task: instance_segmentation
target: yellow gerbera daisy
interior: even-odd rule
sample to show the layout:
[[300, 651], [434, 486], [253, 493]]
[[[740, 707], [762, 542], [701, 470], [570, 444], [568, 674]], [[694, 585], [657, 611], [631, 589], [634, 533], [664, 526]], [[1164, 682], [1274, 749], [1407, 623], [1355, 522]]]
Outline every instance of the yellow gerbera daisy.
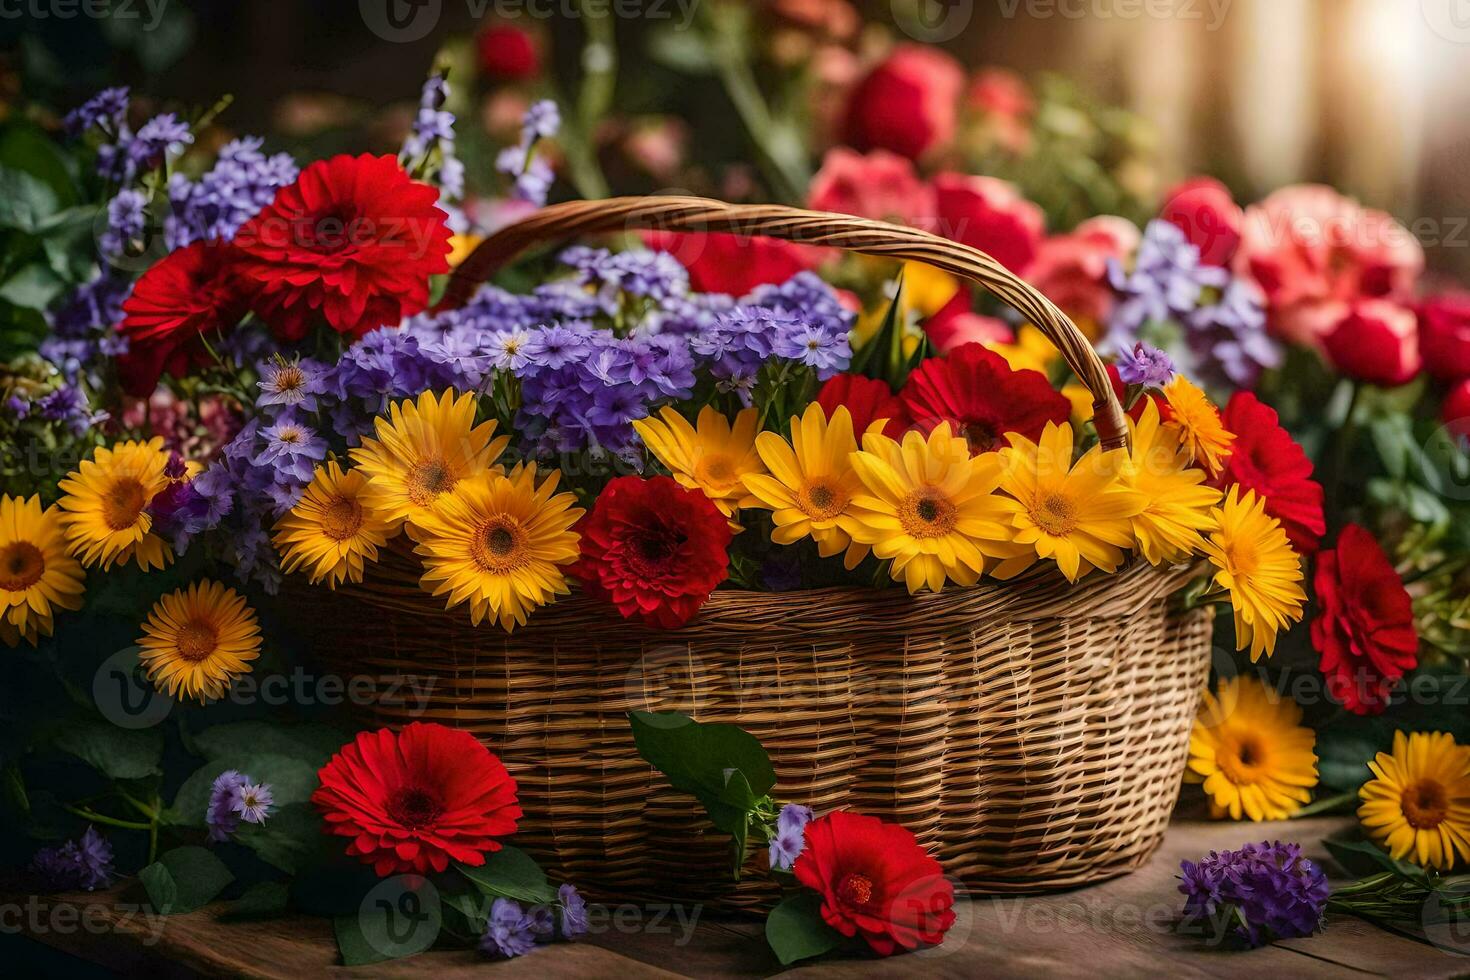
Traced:
[[109, 448], [97, 447], [91, 460], [84, 460], [60, 482], [62, 520], [69, 546], [85, 565], [105, 568], [135, 560], [140, 569], [163, 568], [173, 559], [170, 547], [151, 531], [152, 519], [145, 506], [170, 483], [165, 471], [170, 456], [159, 436], [147, 442], [128, 441]]
[[875, 431], [863, 435], [863, 451], [852, 454], [852, 464], [864, 488], [849, 504], [850, 532], [855, 541], [869, 545], [879, 558], [892, 560], [891, 575], [914, 593], [927, 586], [931, 591], [941, 591], [947, 578], [961, 585], [973, 585], [984, 571], [986, 558], [1001, 557], [1011, 553], [1007, 545], [1015, 502], [994, 493], [1001, 479], [1001, 462], [994, 452], [971, 457], [966, 439], [952, 435], [947, 423], [941, 423], [926, 437], [917, 431], [906, 432], [902, 444]]
[[81, 608], [84, 589], [84, 573], [79, 562], [68, 552], [61, 521], [61, 512], [54, 506], [42, 509], [39, 495], [28, 498], [0, 496], [0, 641], [13, 648], [23, 640], [34, 645], [40, 636], [52, 635], [55, 608], [74, 610]]
[[1029, 323], [1020, 326], [1012, 343], [995, 342], [984, 345], [990, 350], [1000, 355], [1014, 371], [1035, 370], [1048, 376], [1051, 369], [1060, 357], [1060, 352], [1040, 329]]
[[1302, 708], [1252, 677], [1240, 677], [1219, 682], [1215, 694], [1206, 691], [1192, 731], [1186, 780], [1202, 784], [1216, 816], [1256, 821], [1285, 819], [1308, 802], [1318, 778], [1314, 731], [1301, 725]]
[[1450, 871], [1458, 861], [1470, 861], [1470, 747], [1457, 745], [1450, 734], [1395, 732], [1392, 753], [1380, 752], [1370, 766], [1375, 778], [1359, 788], [1362, 804], [1356, 812], [1367, 835], [1387, 848], [1394, 859], [1407, 859], [1425, 867]]
[[1011, 445], [999, 451], [1004, 464], [1001, 488], [1019, 503], [1012, 520], [1014, 530], [1011, 536], [1020, 553], [1008, 558], [995, 570], [998, 577], [1009, 578], [1032, 566], [1038, 559], [1054, 559], [1067, 580], [1075, 582], [1096, 567], [1108, 573], [1118, 568], [1134, 541], [1130, 519], [1141, 513], [1147, 501], [1122, 479], [1128, 456], [1121, 450], [1105, 451], [1095, 446], [1073, 464], [1074, 438], [1070, 424], [1048, 423], [1037, 444], [1017, 433], [1006, 434]]
[[201, 703], [221, 697], [233, 679], [251, 671], [250, 662], [258, 658], [261, 639], [257, 615], [237, 592], [215, 581], [202, 580], [160, 598], [152, 608], [136, 644], [141, 648], [140, 660], [153, 684], [173, 697], [195, 699]]
[[473, 392], [457, 396], [449, 389], [437, 396], [429, 390], [420, 394], [416, 400], [404, 400], [390, 405], [390, 417], [375, 419], [376, 439], [366, 438], [350, 454], [368, 480], [367, 489], [380, 513], [395, 526], [407, 520], [412, 526], [431, 511], [434, 501], [462, 480], [488, 471], [510, 442], [508, 436], [493, 438], [497, 423], [494, 419], [475, 426], [477, 400]]
[[1164, 426], [1176, 433], [1183, 448], [1191, 463], [1204, 465], [1212, 476], [1219, 473], [1223, 460], [1229, 456], [1235, 435], [1224, 428], [1218, 409], [1209, 401], [1205, 393], [1181, 374], [1177, 374], [1161, 391], [1169, 407], [1170, 419]]
[[1175, 431], [1161, 425], [1158, 406], [1147, 399], [1137, 425], [1130, 422], [1132, 449], [1125, 477], [1129, 486], [1143, 494], [1146, 500], [1145, 509], [1133, 518], [1133, 530], [1139, 549], [1152, 565], [1181, 561], [1203, 550], [1205, 543], [1201, 533], [1214, 527], [1212, 509], [1220, 503], [1221, 491], [1204, 484], [1205, 472], [1190, 465]]
[[283, 556], [282, 569], [289, 574], [304, 565], [312, 585], [325, 580], [333, 590], [341, 581], [362, 582], [366, 561], [377, 561], [378, 550], [393, 534], [393, 525], [375, 505], [375, 498], [366, 492], [367, 478], [359, 469], [344, 471], [335, 460], [315, 468], [313, 480], [295, 506], [274, 525], [274, 545]]
[[1215, 586], [1228, 592], [1234, 613], [1237, 649], [1250, 648], [1252, 660], [1273, 653], [1278, 632], [1300, 619], [1306, 596], [1302, 588], [1303, 573], [1299, 556], [1292, 548], [1278, 520], [1265, 513], [1264, 502], [1249, 490], [1241, 499], [1239, 487], [1232, 484], [1223, 505], [1212, 510], [1215, 527], [1203, 549], [1217, 569], [1214, 579]]
[[733, 427], [721, 413], [706, 405], [699, 413], [696, 428], [671, 407], [663, 408], [658, 419], [650, 418], [634, 421], [634, 428], [652, 453], [681, 485], [703, 491], [726, 517], [734, 518], [740, 507], [755, 505], [757, 499], [746, 490], [744, 476], [766, 472], [754, 442], [760, 423], [758, 413], [753, 407], [739, 411]]
[[580, 537], [572, 528], [583, 514], [572, 493], [555, 493], [560, 473], [552, 469], [538, 487], [536, 466], [518, 467], [508, 476], [492, 471], [464, 481], [440, 500], [433, 513], [421, 519], [418, 552], [426, 569], [420, 585], [434, 596], [447, 595], [446, 609], [468, 600], [473, 624], [493, 618], [507, 631], [525, 623], [530, 610], [570, 591], [561, 567], [578, 559]]
[[773, 432], [762, 432], [755, 439], [759, 456], [771, 474], [750, 473], [743, 478], [746, 488], [759, 500], [757, 504], [773, 511], [772, 541], [786, 546], [808, 536], [816, 542], [822, 558], [845, 552], [844, 563], [849, 570], [855, 568], [869, 552], [869, 546], [852, 539], [853, 518], [847, 512], [853, 500], [864, 488], [850, 460], [858, 447], [847, 407], [837, 406], [829, 423], [821, 404], [811, 403], [801, 418], [792, 418], [790, 443]]

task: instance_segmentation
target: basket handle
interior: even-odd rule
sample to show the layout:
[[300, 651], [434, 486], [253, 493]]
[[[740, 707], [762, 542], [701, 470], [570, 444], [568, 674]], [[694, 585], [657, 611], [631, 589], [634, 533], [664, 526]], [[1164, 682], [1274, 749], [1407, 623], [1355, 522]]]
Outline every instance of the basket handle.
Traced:
[[1038, 291], [982, 251], [921, 230], [863, 218], [775, 205], [734, 205], [704, 198], [677, 196], [650, 196], [567, 202], [546, 207], [488, 237], [453, 272], [438, 309], [451, 309], [466, 303], [481, 283], [528, 247], [540, 241], [635, 229], [655, 229], [680, 232], [719, 232], [745, 236], [764, 236], [812, 246], [834, 247], [879, 257], [922, 262], [983, 286], [1039, 328], [1058, 349], [1074, 373], [1093, 395], [1094, 421], [1103, 448], [1126, 448], [1129, 438], [1123, 412], [1103, 363], [1089, 342], [1071, 320]]

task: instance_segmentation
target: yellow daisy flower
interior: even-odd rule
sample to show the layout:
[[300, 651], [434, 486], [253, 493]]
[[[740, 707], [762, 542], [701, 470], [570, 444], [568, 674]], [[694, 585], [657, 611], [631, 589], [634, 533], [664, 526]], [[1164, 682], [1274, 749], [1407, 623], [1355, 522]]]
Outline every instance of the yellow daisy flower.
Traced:
[[151, 530], [152, 519], [145, 509], [154, 496], [170, 483], [164, 471], [170, 457], [161, 438], [156, 437], [148, 442], [127, 441], [109, 448], [97, 447], [91, 460], [84, 460], [60, 482], [62, 520], [69, 546], [84, 565], [106, 568], [134, 560], [142, 570], [165, 567], [172, 559], [171, 548]]
[[914, 593], [927, 586], [931, 591], [941, 591], [947, 579], [962, 585], [973, 585], [984, 571], [986, 559], [1008, 555], [1009, 523], [1016, 503], [995, 493], [1001, 478], [1000, 458], [991, 452], [971, 458], [966, 439], [952, 435], [947, 423], [941, 423], [926, 437], [917, 431], [906, 432], [902, 444], [875, 431], [863, 435], [863, 450], [850, 457], [864, 490], [849, 502], [850, 532], [855, 541], [869, 545], [878, 558], [892, 560], [891, 575]]
[[250, 662], [258, 658], [261, 639], [257, 615], [237, 592], [215, 581], [203, 580], [161, 597], [153, 607], [136, 644], [141, 648], [140, 660], [153, 684], [171, 696], [206, 701], [220, 698], [234, 678], [251, 671]]
[[771, 540], [786, 546], [808, 536], [816, 542], [822, 558], [844, 553], [845, 567], [854, 569], [868, 553], [869, 547], [852, 539], [853, 518], [847, 512], [855, 496], [864, 491], [850, 458], [858, 449], [848, 408], [838, 405], [829, 423], [821, 404], [811, 403], [801, 418], [792, 418], [790, 443], [773, 432], [761, 432], [756, 439], [757, 451], [770, 474], [750, 473], [743, 478], [746, 487], [762, 507], [772, 510], [775, 526]]
[[1314, 731], [1301, 724], [1302, 710], [1292, 699], [1284, 698], [1255, 678], [1240, 677], [1219, 682], [1215, 694], [1206, 690], [1192, 731], [1186, 780], [1202, 784], [1215, 816], [1256, 821], [1285, 819], [1308, 802], [1318, 778]]
[[1211, 475], [1218, 475], [1223, 461], [1230, 455], [1235, 435], [1224, 428], [1218, 409], [1209, 401], [1205, 393], [1180, 373], [1161, 390], [1169, 408], [1170, 420], [1163, 425], [1177, 434], [1180, 442], [1191, 463], [1203, 465]]
[[734, 519], [741, 507], [754, 505], [757, 499], [745, 488], [744, 476], [766, 472], [755, 444], [760, 416], [755, 408], [744, 409], [737, 416], [733, 427], [723, 415], [710, 406], [704, 406], [694, 427], [671, 407], [662, 408], [658, 419], [650, 418], [634, 421], [633, 426], [650, 451], [665, 466], [680, 485], [703, 491], [726, 517]]
[[578, 559], [580, 536], [572, 529], [583, 514], [572, 493], [555, 493], [560, 473], [552, 469], [538, 487], [536, 466], [517, 467], [509, 476], [491, 471], [461, 482], [452, 493], [441, 497], [433, 513], [422, 518], [417, 553], [422, 557], [425, 570], [420, 586], [435, 596], [447, 595], [446, 609], [468, 601], [474, 625], [489, 617], [507, 631], [525, 623], [530, 610], [570, 591], [561, 567]]
[[1292, 548], [1278, 520], [1265, 513], [1264, 502], [1249, 490], [1241, 499], [1239, 486], [1232, 485], [1222, 506], [1211, 511], [1217, 528], [1211, 532], [1203, 550], [1218, 570], [1213, 580], [1216, 587], [1227, 591], [1233, 608], [1238, 650], [1249, 647], [1253, 661], [1273, 653], [1278, 632], [1300, 619], [1306, 596], [1302, 588], [1303, 574], [1300, 558]]
[[473, 392], [457, 396], [447, 388], [440, 396], [426, 390], [416, 400], [404, 400], [390, 405], [390, 417], [375, 419], [376, 439], [366, 438], [350, 454], [367, 479], [367, 491], [386, 520], [395, 526], [406, 521], [412, 526], [431, 511], [435, 500], [462, 480], [488, 471], [509, 443], [509, 436], [493, 438], [497, 423], [493, 419], [475, 426], [477, 400]]
[[1158, 406], [1151, 400], [1146, 400], [1142, 415], [1136, 425], [1130, 421], [1132, 447], [1125, 479], [1129, 486], [1143, 494], [1146, 500], [1145, 509], [1133, 518], [1133, 529], [1139, 549], [1150, 563], [1155, 565], [1181, 561], [1203, 550], [1205, 543], [1201, 533], [1213, 528], [1212, 508], [1218, 505], [1222, 495], [1220, 491], [1204, 484], [1205, 472], [1190, 465], [1175, 432], [1161, 424]]
[[1047, 423], [1038, 444], [1017, 433], [1006, 434], [1011, 445], [999, 451], [1004, 463], [1001, 488], [1020, 504], [1013, 515], [1011, 539], [1021, 552], [1003, 562], [996, 570], [997, 577], [1009, 578], [1032, 566], [1039, 559], [1054, 559], [1067, 580], [1075, 582], [1096, 567], [1110, 573], [1119, 566], [1134, 543], [1131, 519], [1141, 513], [1147, 502], [1143, 495], [1130, 488], [1122, 478], [1128, 456], [1121, 450], [1105, 451], [1095, 446], [1073, 464], [1074, 438], [1070, 424]]
[[1014, 371], [1035, 370], [1048, 376], [1051, 369], [1061, 356], [1059, 351], [1040, 329], [1029, 323], [1020, 326], [1012, 343], [994, 342], [984, 346], [1003, 357]]
[[366, 488], [367, 478], [359, 469], [344, 471], [335, 460], [315, 468], [313, 480], [295, 506], [274, 525], [274, 545], [282, 557], [282, 570], [289, 574], [304, 566], [313, 585], [325, 580], [332, 589], [344, 581], [362, 582], [366, 562], [377, 560], [378, 550], [393, 534], [393, 525], [378, 508]]
[[1381, 751], [1369, 765], [1375, 777], [1358, 790], [1363, 802], [1356, 813], [1367, 835], [1387, 848], [1393, 858], [1444, 871], [1452, 870], [1458, 862], [1470, 861], [1470, 747], [1457, 745], [1450, 734], [1396, 732], [1391, 753]]
[[0, 641], [13, 648], [23, 641], [35, 645], [40, 636], [52, 635], [55, 609], [77, 610], [81, 608], [84, 589], [84, 573], [79, 562], [68, 552], [59, 510], [54, 506], [43, 509], [38, 495], [28, 498], [0, 496]]

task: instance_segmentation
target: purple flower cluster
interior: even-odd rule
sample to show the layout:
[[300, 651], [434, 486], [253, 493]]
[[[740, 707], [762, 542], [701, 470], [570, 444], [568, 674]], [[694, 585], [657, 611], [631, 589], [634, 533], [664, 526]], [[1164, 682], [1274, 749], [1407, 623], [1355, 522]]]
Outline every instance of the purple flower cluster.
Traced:
[[143, 192], [134, 188], [123, 188], [107, 205], [107, 226], [98, 237], [98, 245], [104, 259], [113, 260], [125, 256], [131, 243], [143, 240], [147, 229], [147, 212], [148, 198]]
[[541, 207], [545, 204], [555, 176], [550, 164], [534, 152], [539, 140], [554, 137], [560, 128], [561, 122], [559, 111], [554, 101], [542, 100], [532, 104], [523, 115], [519, 144], [505, 148], [497, 155], [496, 170], [512, 178], [514, 182], [512, 197]]
[[46, 314], [51, 331], [40, 343], [39, 352], [43, 358], [58, 368], [67, 379], [73, 380], [94, 366], [102, 355], [115, 356], [127, 351], [126, 341], [117, 335], [115, 329], [123, 317], [122, 305], [131, 291], [131, 282], [115, 273], [104, 271], [66, 296]]
[[686, 295], [689, 291], [689, 279], [687, 271], [671, 254], [660, 252], [632, 251], [614, 253], [606, 249], [575, 246], [562, 251], [559, 261], [576, 271], [576, 282], [594, 288], [605, 303], [613, 304], [608, 312], [616, 312], [618, 295], [644, 298], [659, 302]]
[[1142, 342], [1138, 342], [1129, 350], [1123, 350], [1118, 353], [1116, 363], [1120, 379], [1127, 385], [1135, 385], [1150, 388], [1162, 388], [1172, 379], [1176, 372], [1175, 365], [1167, 353]]
[[1188, 241], [1183, 231], [1169, 222], [1154, 220], [1147, 226], [1131, 273], [1116, 259], [1109, 260], [1109, 280], [1120, 297], [1109, 320], [1109, 341], [1118, 347], [1130, 346], [1145, 325], [1184, 318], [1195, 311], [1206, 288], [1224, 289], [1230, 277], [1224, 269], [1201, 264], [1199, 249]]
[[90, 891], [110, 886], [113, 875], [113, 853], [111, 845], [90, 825], [80, 838], [57, 846], [41, 848], [34, 856], [31, 865], [32, 872], [39, 876], [47, 889], [55, 891], [83, 890]]
[[1199, 307], [1185, 319], [1187, 342], [1194, 357], [1194, 371], [1207, 383], [1250, 390], [1254, 388], [1264, 370], [1279, 366], [1282, 360], [1282, 348], [1267, 332], [1265, 311], [1252, 288], [1240, 280], [1231, 280], [1218, 303]]
[[479, 946], [481, 952], [492, 957], [511, 958], [532, 952], [537, 942], [548, 940], [558, 933], [565, 938], [585, 933], [588, 928], [586, 903], [571, 884], [562, 884], [558, 889], [558, 899], [556, 905], [538, 905], [527, 910], [513, 899], [497, 898], [492, 904]]
[[455, 152], [455, 116], [443, 108], [449, 97], [449, 85], [443, 74], [434, 74], [427, 79], [422, 88], [417, 113], [399, 155], [400, 160], [415, 176], [438, 186], [441, 192], [440, 205], [449, 215], [450, 228], [457, 233], [467, 231], [468, 223], [463, 212], [456, 204], [463, 199], [465, 188], [464, 165]]
[[129, 89], [125, 87], [116, 87], [102, 90], [65, 116], [63, 123], [66, 132], [74, 138], [95, 127], [109, 135], [115, 135], [124, 128], [129, 104]]
[[108, 412], [91, 410], [86, 394], [78, 384], [63, 380], [58, 386], [31, 401], [18, 394], [13, 394], [7, 401], [7, 407], [18, 421], [31, 418], [62, 426], [75, 436], [80, 436], [110, 417]]
[[777, 817], [776, 831], [769, 841], [769, 865], [773, 869], [790, 871], [804, 848], [804, 834], [806, 825], [813, 819], [813, 810], [809, 807], [797, 804], [785, 804]]
[[210, 799], [206, 811], [206, 823], [210, 840], [218, 843], [228, 840], [238, 831], [241, 822], [264, 824], [274, 802], [270, 785], [255, 783], [251, 777], [234, 770], [227, 770], [219, 775], [212, 784]]
[[273, 200], [278, 189], [295, 181], [300, 170], [287, 153], [267, 155], [261, 151], [263, 140], [258, 137], [245, 137], [228, 142], [220, 151], [213, 167], [195, 182], [180, 174], [171, 176], [168, 188], [171, 213], [165, 222], [166, 241], [170, 249], [182, 247], [196, 240], [229, 240], [248, 221]]
[[1233, 935], [1255, 948], [1272, 940], [1308, 936], [1319, 930], [1330, 889], [1324, 872], [1302, 856], [1300, 845], [1272, 842], [1245, 845], [1238, 851], [1214, 852], [1199, 862], [1182, 861], [1180, 892], [1186, 896], [1185, 915], [1190, 920], [1207, 920], [1229, 926]]

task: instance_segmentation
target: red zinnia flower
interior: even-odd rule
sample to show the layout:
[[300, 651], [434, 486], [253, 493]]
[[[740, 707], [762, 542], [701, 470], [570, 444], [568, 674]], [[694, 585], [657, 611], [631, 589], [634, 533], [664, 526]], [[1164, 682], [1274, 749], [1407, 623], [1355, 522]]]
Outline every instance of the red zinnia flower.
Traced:
[[921, 847], [908, 829], [871, 817], [837, 810], [805, 825], [805, 844], [792, 870], [799, 882], [822, 895], [821, 915], [828, 924], [848, 938], [858, 934], [880, 955], [889, 956], [900, 947], [907, 949], [938, 944], [955, 920], [953, 886], [945, 879], [940, 864]]
[[241, 229], [233, 241], [243, 254], [242, 273], [256, 284], [255, 310], [283, 340], [303, 339], [314, 322], [323, 319], [333, 330], [356, 337], [424, 310], [429, 300], [429, 276], [449, 271], [450, 234], [445, 213], [436, 206], [438, 191], [411, 179], [393, 156], [339, 156], [307, 166], [295, 183], [279, 190], [274, 201]]
[[874, 421], [885, 418], [889, 420], [883, 431], [891, 438], [899, 439], [908, 425], [908, 413], [903, 403], [892, 391], [886, 382], [860, 375], [843, 373], [835, 375], [823, 384], [815, 399], [829, 420], [837, 407], [845, 405], [851, 417], [854, 431], [860, 443], [863, 435]]
[[968, 344], [956, 348], [945, 358], [928, 358], [912, 373], [900, 395], [911, 419], [927, 433], [942, 422], [949, 422], [953, 431], [966, 437], [974, 454], [990, 451], [1006, 445], [1006, 433], [1015, 432], [1035, 441], [1050, 421], [1060, 425], [1070, 419], [1070, 402], [1052, 387], [1046, 376], [1035, 370], [1014, 371], [1002, 356], [977, 344]]
[[704, 493], [683, 487], [669, 477], [658, 476], [647, 479], [627, 475], [610, 481], [581, 525], [581, 557], [571, 570], [588, 593], [611, 602], [625, 618], [638, 618], [647, 624], [669, 629], [680, 627], [692, 617], [728, 574], [727, 548], [733, 534], [728, 522]]
[[388, 729], [362, 733], [337, 753], [319, 772], [320, 785], [311, 800], [323, 815], [327, 831], [351, 839], [346, 852], [373, 866], [377, 874], [443, 872], [451, 860], [473, 866], [483, 865], [486, 853], [501, 849], [495, 838], [513, 835], [522, 812], [517, 800], [516, 784], [499, 759], [470, 734], [437, 724], [414, 722], [397, 734]]
[[119, 379], [127, 394], [140, 398], [152, 395], [163, 372], [182, 378], [191, 366], [207, 357], [201, 335], [213, 331], [221, 333], [233, 329], [247, 309], [235, 270], [233, 249], [228, 245], [199, 240], [164, 257], [144, 273], [123, 305], [125, 316], [118, 331], [128, 342], [128, 351], [117, 359]]
[[1335, 549], [1320, 554], [1314, 579], [1319, 612], [1311, 624], [1312, 643], [1321, 655], [1320, 668], [1326, 679], [1328, 692], [1353, 712], [1366, 715], [1382, 713], [1394, 684], [1417, 664], [1418, 637], [1414, 625], [1412, 600], [1392, 565], [1371, 532], [1350, 523], [1341, 532]]
[[1235, 392], [1222, 414], [1223, 426], [1237, 437], [1217, 482], [1222, 487], [1238, 483], [1243, 491], [1253, 491], [1264, 500], [1266, 512], [1280, 521], [1295, 549], [1304, 556], [1315, 554], [1326, 529], [1323, 507], [1323, 487], [1313, 479], [1313, 465], [1303, 450], [1280, 424], [1277, 412], [1247, 392]]

